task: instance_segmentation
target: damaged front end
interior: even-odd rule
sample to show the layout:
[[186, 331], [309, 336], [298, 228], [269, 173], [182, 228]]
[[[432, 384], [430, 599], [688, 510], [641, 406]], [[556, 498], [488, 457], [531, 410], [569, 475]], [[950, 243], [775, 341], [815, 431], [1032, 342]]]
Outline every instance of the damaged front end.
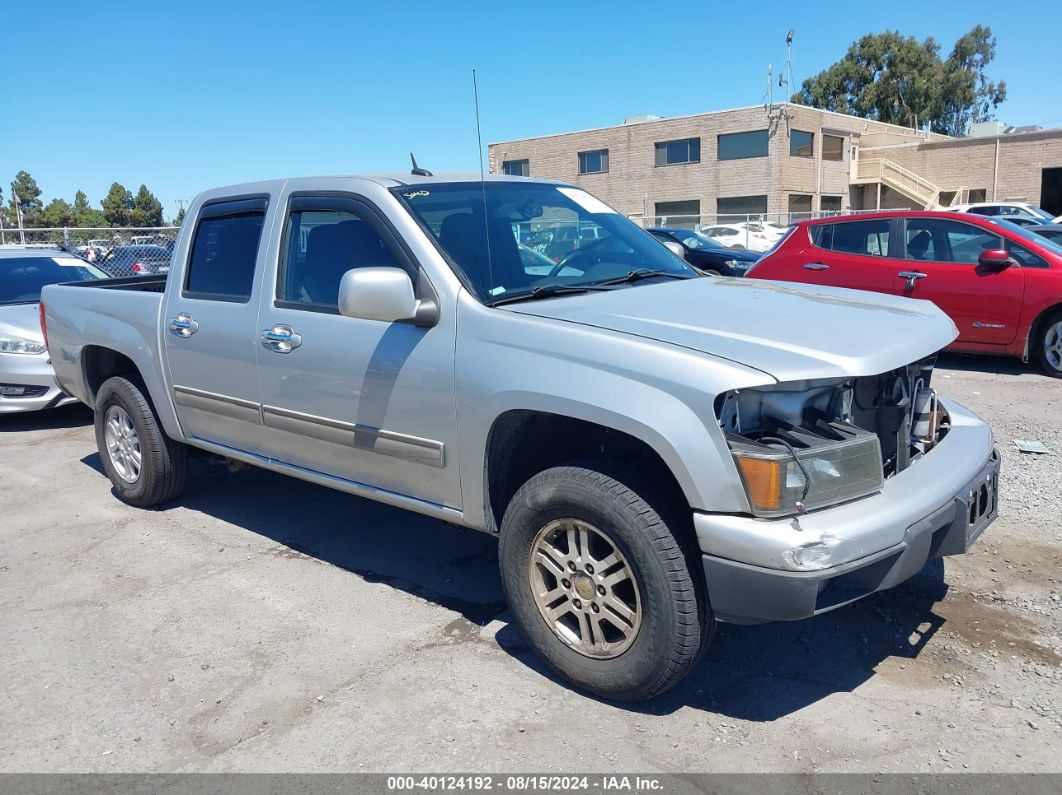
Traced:
[[881, 491], [886, 479], [907, 468], [911, 463], [930, 451], [948, 431], [949, 420], [930, 385], [935, 356], [880, 375], [786, 383], [767, 387], [727, 392], [716, 400], [716, 413], [746, 490], [753, 515], [764, 518], [798, 514], [856, 499]]

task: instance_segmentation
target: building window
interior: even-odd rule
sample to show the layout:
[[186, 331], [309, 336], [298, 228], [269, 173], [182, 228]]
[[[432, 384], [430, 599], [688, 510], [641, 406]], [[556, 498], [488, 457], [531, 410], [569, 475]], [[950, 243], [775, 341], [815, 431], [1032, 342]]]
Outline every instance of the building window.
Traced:
[[700, 221], [700, 200], [685, 200], [679, 201], [655, 202], [656, 226], [694, 228]]
[[655, 143], [655, 165], [660, 166], [700, 162], [700, 138], [694, 138]]
[[748, 196], [721, 198], [717, 199], [717, 213], [720, 217], [719, 221], [724, 223], [738, 216], [737, 220], [745, 220], [744, 216], [757, 215], [764, 215], [767, 211], [767, 196], [762, 194], [757, 196]]
[[579, 174], [606, 173], [609, 171], [609, 153], [607, 149], [582, 152], [578, 153], [579, 163]]
[[845, 142], [843, 137], [826, 134], [822, 134], [821, 155], [823, 160], [834, 161], [840, 162], [844, 160], [844, 150]]
[[763, 157], [768, 156], [768, 129], [755, 131], [718, 135], [718, 160], [730, 160]]
[[987, 189], [970, 189], [968, 192], [968, 202], [973, 203], [985, 202], [987, 199]]
[[502, 165], [504, 174], [514, 176], [521, 176], [525, 177], [529, 176], [529, 159], [522, 159], [520, 160], [504, 160]]
[[796, 130], [792, 130], [790, 136], [790, 156], [810, 158], [814, 157], [814, 133]]
[[827, 196], [825, 195], [820, 197], [820, 211], [825, 212], [840, 212], [842, 208], [842, 196]]
[[797, 216], [794, 220], [810, 217], [812, 210], [812, 196], [805, 194], [790, 194], [788, 198], [788, 210], [791, 215]]

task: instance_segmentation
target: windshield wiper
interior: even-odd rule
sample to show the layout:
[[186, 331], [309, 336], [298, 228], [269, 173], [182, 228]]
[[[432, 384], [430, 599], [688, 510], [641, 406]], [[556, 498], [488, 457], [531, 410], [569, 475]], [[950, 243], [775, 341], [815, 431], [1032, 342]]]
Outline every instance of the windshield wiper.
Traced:
[[602, 281], [594, 282], [594, 286], [601, 285], [605, 286], [631, 283], [645, 279], [659, 277], [677, 279], [683, 279], [696, 278], [696, 275], [692, 274], [680, 273], [656, 270], [640, 269], [630, 271], [626, 275]]
[[536, 287], [528, 292], [522, 292], [514, 295], [501, 297], [491, 302], [489, 306], [493, 307], [515, 302], [544, 299], [560, 295], [578, 294], [593, 291], [611, 289], [604, 282], [587, 285], [565, 285], [555, 284]]

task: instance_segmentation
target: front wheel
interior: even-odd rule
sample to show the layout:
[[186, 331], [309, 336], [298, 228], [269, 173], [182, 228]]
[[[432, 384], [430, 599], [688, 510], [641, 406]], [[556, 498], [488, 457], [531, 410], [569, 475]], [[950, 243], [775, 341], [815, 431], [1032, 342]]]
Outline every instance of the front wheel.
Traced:
[[1038, 346], [1041, 363], [1045, 371], [1053, 377], [1062, 378], [1062, 311], [1056, 311], [1046, 319], [1039, 337]]
[[[696, 665], [711, 636], [715, 624], [701, 586], [673, 529], [643, 495], [650, 493], [649, 483], [620, 470], [607, 473], [575, 465], [548, 469], [532, 477], [514, 496], [503, 519], [499, 555], [504, 588], [518, 626], [549, 665], [576, 685], [606, 698], [628, 701], [648, 699], [675, 685]], [[663, 512], [675, 526], [681, 520]]]
[[145, 388], [138, 378], [114, 377], [104, 382], [98, 392], [95, 409], [95, 432], [99, 453], [106, 473], [110, 479], [115, 493], [123, 502], [139, 507], [154, 507], [173, 499], [183, 490], [187, 475], [187, 451], [184, 445], [171, 439], [161, 427]]

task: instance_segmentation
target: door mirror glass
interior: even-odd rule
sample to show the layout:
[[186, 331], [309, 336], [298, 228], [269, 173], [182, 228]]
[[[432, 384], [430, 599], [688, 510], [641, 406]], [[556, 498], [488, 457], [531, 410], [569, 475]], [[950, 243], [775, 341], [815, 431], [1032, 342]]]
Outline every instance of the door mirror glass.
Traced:
[[412, 281], [406, 271], [393, 267], [364, 267], [348, 270], [343, 274], [340, 281], [338, 307], [340, 314], [347, 317], [388, 322], [412, 320], [418, 311]]
[[685, 250], [681, 244], [673, 241], [662, 241], [663, 245], [670, 251], [681, 259], [685, 259]]
[[979, 266], [989, 271], [996, 272], [1004, 270], [1014, 263], [1009, 254], [1004, 249], [986, 249], [979, 254], [978, 262]]

